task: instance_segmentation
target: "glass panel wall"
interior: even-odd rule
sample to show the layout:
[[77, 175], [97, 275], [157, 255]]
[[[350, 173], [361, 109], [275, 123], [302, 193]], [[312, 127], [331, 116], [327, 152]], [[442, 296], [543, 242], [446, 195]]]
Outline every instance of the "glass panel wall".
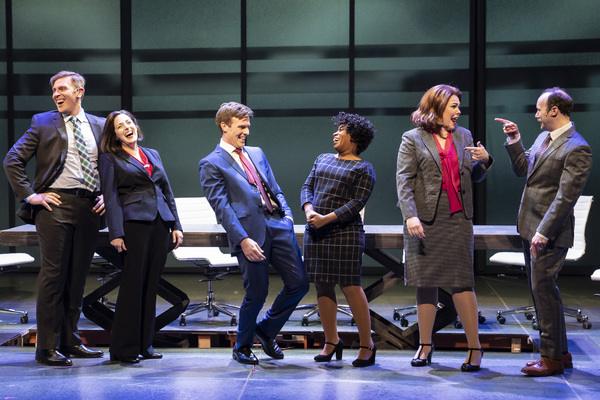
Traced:
[[[487, 2], [486, 85], [486, 96], [487, 149], [494, 154], [496, 160], [495, 171], [487, 177], [487, 223], [492, 224], [515, 224], [521, 196], [525, 182], [525, 178], [518, 178], [513, 174], [503, 144], [506, 138], [499, 122], [494, 122], [494, 117], [502, 117], [518, 124], [526, 148], [530, 147], [540, 132], [540, 125], [534, 117], [536, 101], [542, 91], [549, 87], [559, 86], [566, 90], [574, 100], [574, 108], [571, 119], [592, 148], [595, 166], [598, 162], [596, 149], [600, 148], [600, 138], [595, 132], [595, 124], [600, 116], [600, 101], [597, 94], [600, 88], [600, 32], [597, 28], [597, 16], [600, 12], [600, 2], [576, 1], [566, 2], [558, 0], [527, 2], [516, 0], [508, 0], [500, 2]], [[590, 239], [600, 236], [600, 225], [588, 222], [587, 229], [588, 245], [586, 253], [579, 263], [590, 265], [600, 256], [600, 250], [590, 244]], [[598, 168], [593, 168], [584, 193], [593, 195], [598, 199], [600, 188]], [[596, 205], [592, 206], [590, 221], [597, 221], [600, 211]]]

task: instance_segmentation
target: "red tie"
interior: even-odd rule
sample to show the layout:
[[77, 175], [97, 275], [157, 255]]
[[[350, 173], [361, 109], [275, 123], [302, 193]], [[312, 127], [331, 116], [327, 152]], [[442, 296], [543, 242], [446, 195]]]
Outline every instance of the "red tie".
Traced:
[[257, 186], [259, 190], [264, 201], [265, 205], [269, 212], [273, 213], [273, 207], [260, 178], [257, 173], [254, 167], [248, 159], [244, 155], [241, 149], [236, 149], [233, 151], [238, 154], [242, 163], [243, 168], [247, 176], [250, 183]]

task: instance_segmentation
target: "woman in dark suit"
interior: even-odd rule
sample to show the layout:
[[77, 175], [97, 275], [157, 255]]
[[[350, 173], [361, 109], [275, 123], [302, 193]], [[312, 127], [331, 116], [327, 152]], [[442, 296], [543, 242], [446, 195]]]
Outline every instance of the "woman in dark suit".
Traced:
[[153, 346], [156, 300], [159, 279], [165, 264], [167, 255], [171, 248], [177, 248], [182, 242], [183, 236], [172, 191], [158, 152], [154, 150], [138, 146], [138, 140], [142, 140], [142, 133], [134, 116], [126, 110], [111, 112], [106, 121], [102, 143], [103, 154], [98, 164], [105, 204], [110, 243], [123, 257], [122, 279], [117, 300], [110, 347], [110, 360], [128, 363], [138, 363], [140, 354], [143, 358], [152, 359], [162, 358], [161, 354], [154, 352]]
[[430, 363], [433, 351], [432, 334], [438, 304], [438, 287], [450, 287], [454, 304], [464, 328], [468, 344], [468, 357], [461, 367], [463, 371], [479, 371], [483, 352], [480, 346], [478, 331], [478, 308], [474, 290], [473, 261], [473, 226], [472, 181], [477, 182], [484, 180], [493, 161], [479, 141], [474, 148], [471, 132], [456, 125], [460, 112], [461, 92], [456, 88], [445, 84], [430, 88], [423, 96], [418, 109], [410, 115], [417, 128], [404, 133], [398, 154], [396, 179], [399, 207], [404, 218], [405, 282], [406, 286], [416, 286], [417, 311], [420, 345], [411, 365], [417, 367]]

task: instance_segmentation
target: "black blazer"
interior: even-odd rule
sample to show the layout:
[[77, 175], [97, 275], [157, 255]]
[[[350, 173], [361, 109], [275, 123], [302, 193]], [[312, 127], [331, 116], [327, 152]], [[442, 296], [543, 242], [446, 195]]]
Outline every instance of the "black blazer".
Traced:
[[[68, 138], [63, 116], [57, 111], [44, 112], [33, 116], [30, 127], [8, 152], [4, 160], [4, 168], [9, 182], [19, 201], [24, 202], [16, 214], [27, 223], [34, 224], [33, 208], [23, 200], [35, 193], [44, 193], [54, 181], [61, 170], [66, 159], [68, 143]], [[105, 119], [85, 113], [96, 140], [100, 157], [101, 139]], [[27, 176], [26, 166], [30, 159], [35, 156], [36, 160], [35, 175], [32, 184]]]
[[132, 220], [143, 221], [152, 221], [159, 215], [165, 222], [172, 222], [171, 229], [176, 230], [182, 230], [176, 208], [174, 196], [159, 154], [156, 150], [140, 147], [146, 155], [153, 166], [153, 172], [151, 178], [142, 164], [123, 150], [116, 154], [106, 153], [102, 155], [99, 161], [99, 167], [102, 191], [104, 198], [110, 240], [124, 236], [123, 222]]

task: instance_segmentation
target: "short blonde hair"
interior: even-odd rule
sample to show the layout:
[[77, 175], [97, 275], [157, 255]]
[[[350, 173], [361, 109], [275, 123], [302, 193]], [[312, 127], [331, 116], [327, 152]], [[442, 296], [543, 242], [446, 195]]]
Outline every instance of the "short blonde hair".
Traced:
[[71, 82], [75, 88], [85, 88], [86, 81], [84, 77], [76, 72], [63, 70], [53, 76], [50, 80], [50, 85], [52, 89], [56, 80], [66, 77], [71, 77]]

